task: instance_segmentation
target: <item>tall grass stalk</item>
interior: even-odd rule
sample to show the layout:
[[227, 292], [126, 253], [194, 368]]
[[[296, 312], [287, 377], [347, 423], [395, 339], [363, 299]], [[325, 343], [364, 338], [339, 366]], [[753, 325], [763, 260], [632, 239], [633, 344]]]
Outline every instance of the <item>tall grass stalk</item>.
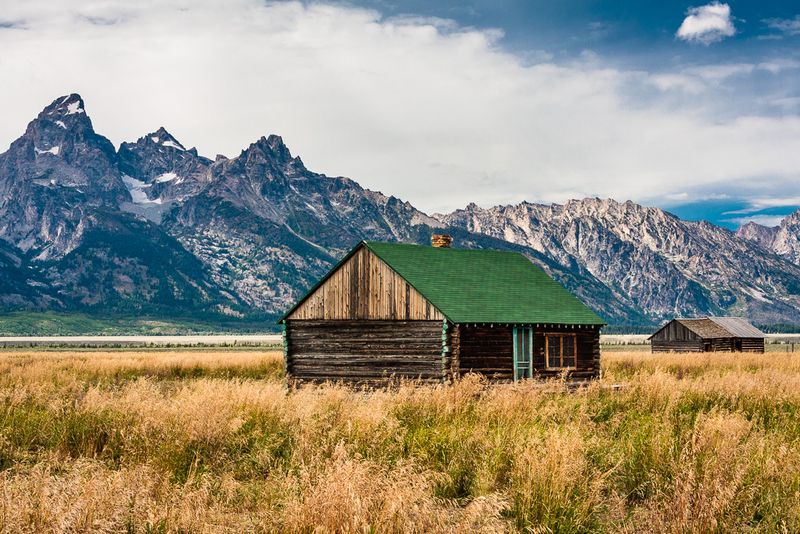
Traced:
[[576, 391], [559, 382], [491, 385], [472, 375], [452, 385], [426, 388], [407, 383], [391, 390], [360, 391], [334, 385], [287, 390], [282, 379], [280, 352], [185, 351], [75, 352], [9, 351], [0, 354], [0, 531], [5, 532], [504, 532], [800, 532], [800, 360], [791, 354], [745, 355], [657, 355], [617, 352], [603, 356], [603, 379]]

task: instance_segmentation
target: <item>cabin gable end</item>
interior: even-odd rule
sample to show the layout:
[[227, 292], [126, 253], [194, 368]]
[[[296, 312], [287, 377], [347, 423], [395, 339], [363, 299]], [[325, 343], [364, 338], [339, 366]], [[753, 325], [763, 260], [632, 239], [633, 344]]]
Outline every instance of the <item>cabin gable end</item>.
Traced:
[[336, 268], [286, 316], [284, 320], [396, 320], [403, 321], [426, 320], [442, 320], [446, 318], [435, 306], [385, 262], [363, 245], [358, 248]]

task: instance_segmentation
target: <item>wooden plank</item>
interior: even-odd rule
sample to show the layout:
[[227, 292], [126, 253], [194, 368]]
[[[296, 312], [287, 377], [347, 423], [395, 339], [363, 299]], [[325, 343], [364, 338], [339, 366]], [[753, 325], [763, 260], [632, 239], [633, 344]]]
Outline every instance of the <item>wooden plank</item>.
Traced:
[[287, 338], [292, 342], [287, 345], [287, 371], [291, 379], [376, 381], [390, 377], [400, 377], [408, 379], [442, 377], [442, 321], [380, 321], [358, 320], [347, 321], [287, 320], [286, 324]]
[[310, 320], [314, 319], [343, 320], [370, 319], [375, 320], [444, 320], [442, 314], [423, 296], [379, 258], [366, 248], [360, 248], [348, 261], [343, 264], [289, 316], [289, 320]]

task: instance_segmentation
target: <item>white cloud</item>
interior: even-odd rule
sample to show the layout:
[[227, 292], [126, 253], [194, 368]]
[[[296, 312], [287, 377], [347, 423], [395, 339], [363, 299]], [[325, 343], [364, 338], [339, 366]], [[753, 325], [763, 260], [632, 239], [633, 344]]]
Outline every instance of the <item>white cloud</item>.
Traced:
[[687, 15], [676, 33], [677, 38], [687, 41], [699, 42], [707, 45], [735, 34], [735, 28], [731, 16], [730, 6], [725, 3], [713, 2], [703, 6], [689, 8]]
[[732, 78], [748, 76], [756, 72], [761, 72], [778, 75], [786, 71], [800, 69], [800, 62], [785, 58], [780, 58], [758, 63], [737, 63], [706, 65], [699, 65], [685, 68], [675, 72], [657, 73], [649, 75], [647, 82], [662, 91], [680, 91], [690, 94], [697, 94], [716, 89]]
[[739, 210], [730, 211], [723, 213], [727, 215], [750, 214], [771, 208], [800, 206], [800, 197], [783, 197], [781, 198], [757, 198], [749, 200], [749, 206]]
[[[196, 145], [203, 155], [235, 154], [262, 135], [277, 132], [313, 171], [351, 176], [365, 186], [396, 195], [427, 211], [447, 211], [474, 201], [486, 205], [524, 200], [562, 201], [571, 196], [593, 195], [638, 200], [701, 187], [727, 190], [736, 183], [785, 183], [787, 194], [800, 194], [800, 117], [790, 113], [783, 116], [761, 116], [737, 111], [722, 119], [705, 113], [703, 95], [679, 106], [660, 100], [646, 73], [609, 68], [600, 55], [588, 53], [571, 62], [555, 63], [545, 55], [537, 62], [505, 52], [497, 43], [498, 32], [461, 27], [438, 19], [384, 19], [375, 11], [315, 3], [264, 3], [259, 0], [145, 0], [136, 4], [110, 1], [76, 0], [63, 7], [48, 0], [21, 0], [4, 7], [4, 18], [23, 21], [27, 29], [0, 30], [0, 101], [5, 103], [0, 129], [0, 144], [6, 145], [21, 134], [25, 124], [56, 96], [80, 91], [97, 130], [117, 143], [137, 138], [164, 125], [187, 147]], [[701, 83], [721, 83], [722, 73], [677, 72]], [[640, 101], [631, 96], [648, 90], [657, 95]]]
[[783, 34], [793, 36], [800, 35], [800, 15], [796, 15], [793, 19], [777, 19], [779, 18], [765, 19], [764, 22], [770, 28], [776, 30]]

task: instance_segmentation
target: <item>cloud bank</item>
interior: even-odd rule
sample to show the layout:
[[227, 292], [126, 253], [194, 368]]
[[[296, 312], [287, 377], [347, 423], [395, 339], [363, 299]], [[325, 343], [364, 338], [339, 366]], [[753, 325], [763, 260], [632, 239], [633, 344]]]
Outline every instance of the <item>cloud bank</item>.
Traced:
[[707, 45], [735, 35], [735, 28], [731, 16], [731, 10], [729, 5], [725, 3], [713, 2], [703, 6], [690, 8], [676, 35], [680, 39], [692, 42], [699, 42]]
[[[9, 144], [40, 109], [58, 95], [80, 91], [97, 130], [118, 144], [165, 126], [182, 142], [213, 158], [219, 152], [232, 156], [263, 134], [278, 133], [313, 171], [350, 176], [369, 188], [394, 194], [429, 212], [452, 210], [473, 201], [486, 205], [522, 201], [558, 201], [592, 195], [654, 202], [669, 195], [692, 195], [695, 190], [758, 191], [766, 180], [779, 192], [800, 195], [800, 119], [796, 114], [768, 116], [736, 109], [722, 118], [708, 112], [708, 102], [724, 102], [723, 86], [734, 78], [753, 72], [772, 77], [768, 69], [735, 65], [725, 69], [652, 73], [614, 68], [592, 53], [560, 64], [545, 55], [537, 61], [507, 52], [498, 44], [499, 31], [460, 27], [455, 22], [408, 17], [388, 19], [373, 11], [338, 5], [198, 0], [147, 0], [134, 4], [77, 0], [68, 4], [31, 0], [4, 7], [3, 18], [19, 22], [0, 31], [0, 99], [4, 110], [0, 128], [0, 146]], [[693, 84], [691, 98], [675, 100], [679, 87], [656, 83], [659, 75], [683, 76]]]

